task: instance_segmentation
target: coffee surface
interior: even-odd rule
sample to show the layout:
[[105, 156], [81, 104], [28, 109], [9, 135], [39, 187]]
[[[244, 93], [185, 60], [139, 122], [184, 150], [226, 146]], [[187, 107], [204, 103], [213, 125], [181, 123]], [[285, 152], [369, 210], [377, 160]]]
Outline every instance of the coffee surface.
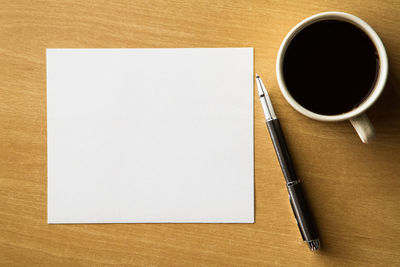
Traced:
[[313, 112], [325, 115], [336, 115], [350, 111], [360, 105], [368, 96], [374, 87], [379, 70], [379, 57], [374, 45], [368, 36], [357, 27], [352, 24], [336, 20], [327, 20], [314, 23], [299, 32], [292, 40], [287, 48], [283, 63], [283, 74], [286, 85], [291, 95], [300, 105]]

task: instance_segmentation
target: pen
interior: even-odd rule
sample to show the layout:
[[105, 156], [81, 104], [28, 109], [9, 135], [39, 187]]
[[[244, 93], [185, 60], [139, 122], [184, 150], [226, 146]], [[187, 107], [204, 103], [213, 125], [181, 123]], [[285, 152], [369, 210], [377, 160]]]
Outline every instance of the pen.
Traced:
[[300, 180], [296, 176], [294, 169], [282, 130], [278, 119], [275, 113], [268, 93], [260, 77], [256, 74], [257, 87], [262, 106], [265, 116], [267, 127], [279, 161], [286, 182], [286, 186], [288, 190], [290, 203], [303, 239], [312, 251], [318, 250], [320, 246], [317, 230], [312, 218], [312, 216], [303, 193]]

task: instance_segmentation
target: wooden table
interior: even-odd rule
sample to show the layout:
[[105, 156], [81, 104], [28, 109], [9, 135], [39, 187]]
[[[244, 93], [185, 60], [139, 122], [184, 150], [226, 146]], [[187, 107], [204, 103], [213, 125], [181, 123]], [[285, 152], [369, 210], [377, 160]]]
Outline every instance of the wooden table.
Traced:
[[[400, 1], [314, 1], [310, 0], [292, 1], [94, 1], [38, 1], [2, 0], [0, 7], [0, 266], [53, 266], [144, 265], [182, 266], [283, 265], [293, 266], [306, 265], [400, 265], [400, 99]], [[319, 227], [323, 249], [316, 253], [311, 253], [301, 239], [290, 208], [280, 168], [265, 126], [262, 111], [257, 98], [255, 98], [255, 158], [256, 224], [164, 224], [46, 225], [46, 67], [45, 48], [64, 47], [101, 47], [106, 48], [131, 47], [255, 47], [255, 69], [267, 84], [286, 135], [299, 175], [303, 181]], [[370, 145], [363, 145], [349, 123], [324, 123], [311, 120], [294, 111], [282, 97], [275, 76], [275, 60], [280, 43], [288, 31], [299, 21], [315, 13], [333, 10], [349, 12], [362, 18], [375, 28], [386, 46], [391, 66], [389, 84], [378, 102], [368, 112], [379, 134], [376, 142]]]

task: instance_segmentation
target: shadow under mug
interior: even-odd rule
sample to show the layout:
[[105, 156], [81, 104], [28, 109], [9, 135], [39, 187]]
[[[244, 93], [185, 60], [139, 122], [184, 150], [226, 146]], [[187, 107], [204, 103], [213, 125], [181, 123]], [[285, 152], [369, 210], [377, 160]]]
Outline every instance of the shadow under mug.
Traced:
[[[365, 112], [379, 97], [385, 86], [388, 74], [388, 60], [385, 48], [381, 40], [377, 34], [366, 22], [355, 16], [347, 13], [339, 12], [324, 12], [312, 16], [298, 23], [287, 35], [283, 41], [279, 50], [277, 58], [276, 70], [278, 83], [281, 91], [284, 97], [293, 108], [302, 114], [308, 117], [316, 120], [332, 122], [338, 121], [349, 120], [364, 143], [369, 143], [375, 138], [375, 131], [373, 126], [365, 113]], [[296, 34], [306, 27], [316, 22], [326, 20], [333, 20], [331, 19], [347, 22], [356, 26], [364, 32], [371, 40], [375, 46], [379, 56], [379, 62], [380, 66], [378, 75], [373, 89], [364, 102], [354, 109], [346, 113], [335, 115], [324, 115], [313, 112], [303, 107], [292, 97], [285, 83], [283, 73], [283, 62], [287, 47]]]

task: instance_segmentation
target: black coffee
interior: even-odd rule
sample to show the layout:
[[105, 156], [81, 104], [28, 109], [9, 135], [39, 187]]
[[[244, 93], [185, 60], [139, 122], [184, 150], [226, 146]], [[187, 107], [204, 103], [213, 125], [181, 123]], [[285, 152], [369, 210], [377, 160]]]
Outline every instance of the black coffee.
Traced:
[[379, 57], [375, 47], [369, 37], [353, 24], [336, 20], [327, 20], [312, 24], [299, 32], [292, 40], [288, 46], [283, 63], [283, 74], [286, 85], [290, 93], [297, 102], [308, 110], [325, 115], [333, 115], [345, 113], [360, 105], [369, 95], [375, 84], [379, 70]]

